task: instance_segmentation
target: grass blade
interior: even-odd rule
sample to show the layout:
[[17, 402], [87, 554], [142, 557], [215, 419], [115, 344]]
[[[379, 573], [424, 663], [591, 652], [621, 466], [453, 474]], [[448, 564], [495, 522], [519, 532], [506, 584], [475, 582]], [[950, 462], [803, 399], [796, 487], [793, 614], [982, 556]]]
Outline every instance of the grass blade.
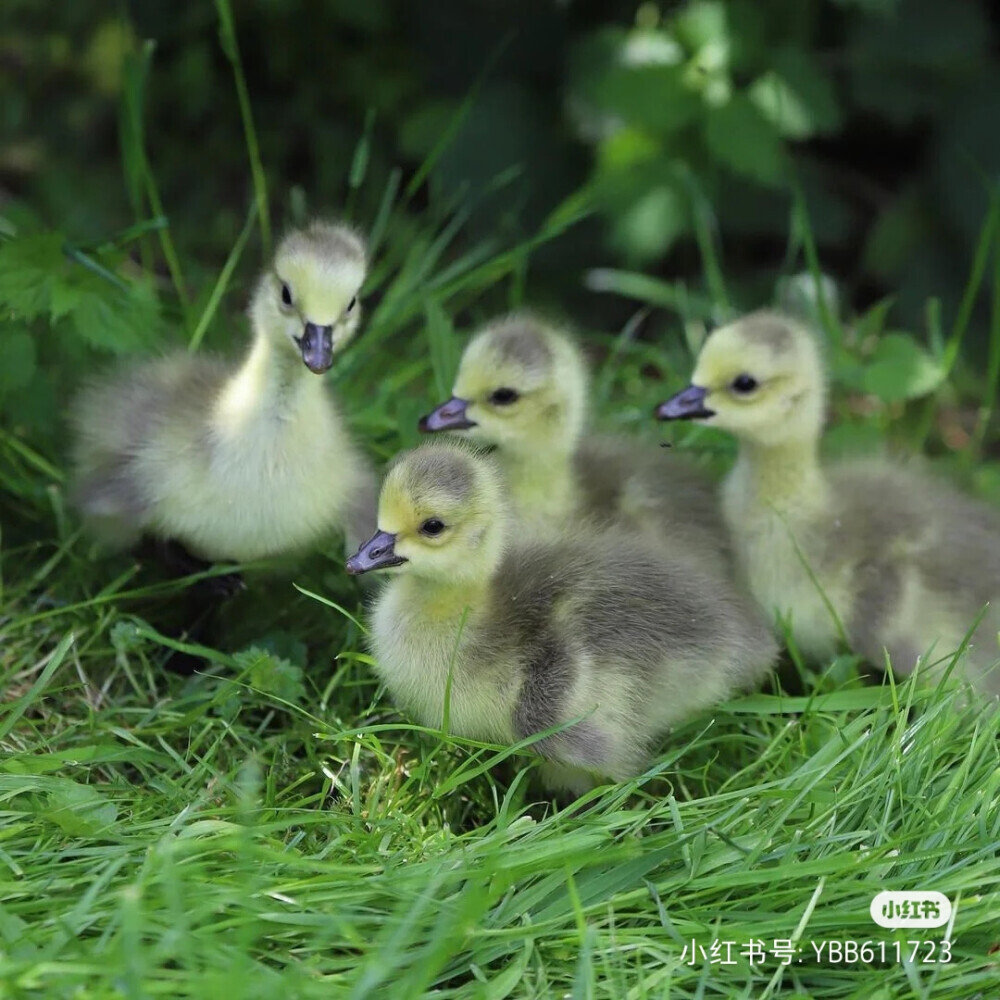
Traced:
[[[150, 40], [142, 46], [140, 53], [127, 55], [124, 66], [120, 126], [127, 184], [135, 215], [140, 222], [144, 215], [142, 200], [144, 196], [154, 217], [166, 217], [156, 181], [145, 148], [143, 117], [145, 89], [155, 45]], [[190, 299], [179, 257], [174, 246], [168, 225], [157, 229], [163, 254], [187, 325]], [[147, 258], [144, 262], [147, 271], [153, 270], [150, 262]]]
[[249, 209], [245, 223], [217, 279], [207, 303], [189, 340], [188, 349], [192, 353], [198, 350], [203, 338], [213, 319], [228, 286], [234, 271], [241, 257], [256, 220], [257, 207], [255, 202]]
[[232, 67], [253, 182], [257, 216], [260, 222], [262, 245], [265, 256], [270, 255], [272, 238], [270, 214], [267, 187], [247, 86], [240, 55], [233, 14], [229, 0], [215, 0], [219, 19], [219, 35], [222, 48]]

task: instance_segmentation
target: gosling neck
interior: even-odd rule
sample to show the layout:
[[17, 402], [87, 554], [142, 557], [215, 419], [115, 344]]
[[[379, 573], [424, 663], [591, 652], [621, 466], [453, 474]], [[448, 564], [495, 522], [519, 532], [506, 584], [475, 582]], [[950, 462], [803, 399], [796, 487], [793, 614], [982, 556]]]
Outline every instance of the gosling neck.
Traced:
[[755, 506], [766, 506], [781, 511], [791, 508], [822, 507], [827, 497], [827, 484], [819, 461], [818, 440], [813, 436], [804, 436], [767, 444], [746, 440], [741, 442], [738, 458], [732, 474], [740, 489]]
[[253, 419], [278, 420], [289, 420], [307, 398], [322, 392], [322, 379], [308, 370], [297, 353], [280, 344], [264, 330], [258, 328], [250, 349], [244, 361], [222, 391], [217, 414], [226, 422], [241, 424]]
[[474, 579], [465, 577], [456, 580], [430, 579], [412, 574], [405, 574], [399, 578], [397, 585], [405, 592], [407, 606], [418, 608], [421, 620], [440, 622], [448, 620], [460, 621], [464, 615], [470, 617], [487, 603], [492, 587], [491, 579]]
[[534, 441], [529, 449], [500, 448], [499, 456], [521, 519], [529, 520], [554, 516], [572, 510], [576, 501], [575, 469], [574, 465], [575, 443], [543, 439]]

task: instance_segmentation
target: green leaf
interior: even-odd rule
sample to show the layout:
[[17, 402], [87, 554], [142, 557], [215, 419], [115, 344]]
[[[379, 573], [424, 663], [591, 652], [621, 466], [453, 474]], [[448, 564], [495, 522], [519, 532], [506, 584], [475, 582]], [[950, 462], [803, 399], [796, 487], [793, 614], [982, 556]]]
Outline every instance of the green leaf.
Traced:
[[55, 824], [67, 835], [77, 837], [92, 836], [106, 829], [114, 823], [117, 817], [117, 810], [114, 803], [108, 802], [91, 786], [82, 785], [67, 779], [58, 779], [45, 796], [44, 803], [38, 811], [42, 817]]
[[367, 112], [364, 131], [355, 149], [348, 176], [348, 186], [352, 189], [356, 189], [362, 186], [368, 167], [371, 154], [371, 134], [375, 119], [375, 110], [370, 107]]
[[13, 312], [17, 318], [32, 319], [49, 309], [50, 288], [55, 278], [65, 270], [66, 262], [62, 250], [64, 238], [60, 233], [37, 233], [0, 243], [0, 307]]
[[83, 281], [91, 287], [82, 290], [71, 318], [77, 332], [87, 343], [96, 348], [118, 354], [141, 352], [156, 342], [162, 332], [155, 300], [143, 285], [133, 286], [126, 294], [102, 282], [99, 288], [93, 284], [100, 278], [89, 274]]
[[857, 340], [862, 343], [869, 337], [880, 337], [883, 333], [888, 318], [888, 314], [895, 302], [895, 297], [887, 296], [878, 301], [856, 320], [854, 325]]
[[848, 420], [839, 421], [824, 434], [822, 444], [823, 454], [838, 458], [850, 456], [868, 456], [880, 454], [885, 449], [885, 437], [879, 426], [873, 421]]
[[660, 134], [678, 131], [695, 118], [700, 106], [698, 96], [685, 86], [682, 68], [667, 66], [640, 66], [636, 67], [614, 66], [601, 81], [596, 92], [602, 109], [619, 115], [627, 122]]
[[53, 280], [50, 285], [49, 310], [50, 320], [54, 323], [75, 309], [80, 302], [81, 296], [79, 289], [65, 281]]
[[661, 155], [661, 145], [642, 130], [626, 127], [618, 130], [598, 144], [596, 150], [599, 170], [608, 174], [621, 172], [637, 165], [648, 163]]
[[281, 700], [300, 705], [305, 695], [302, 669], [261, 647], [253, 646], [234, 655], [238, 667], [247, 672], [247, 679], [251, 686], [265, 693], [273, 695]]
[[690, 50], [694, 51], [711, 44], [727, 44], [729, 40], [729, 22], [727, 5], [719, 0], [694, 0], [683, 5], [680, 12], [673, 23], [673, 30], [680, 41]]
[[36, 354], [34, 340], [28, 332], [22, 329], [12, 329], [8, 327], [0, 327], [0, 397], [23, 387], [31, 381], [36, 369]]
[[832, 132], [840, 126], [841, 116], [832, 84], [803, 51], [787, 50], [774, 57], [773, 68], [759, 78], [749, 89], [749, 97], [765, 118], [784, 136], [791, 139], [805, 139], [817, 133]]
[[5, 909], [0, 909], [0, 938], [5, 944], [5, 951], [9, 957], [30, 960], [35, 959], [38, 949], [31, 941], [28, 924], [14, 914], [9, 912]]
[[629, 254], [647, 260], [661, 256], [687, 228], [689, 219], [688, 200], [676, 187], [664, 184], [646, 190], [625, 212], [619, 214], [614, 221], [614, 241], [626, 249]]
[[627, 45], [627, 36], [618, 31], [598, 33], [577, 46], [572, 56], [571, 91], [577, 105], [584, 130], [599, 135], [609, 135], [608, 125], [620, 124], [646, 130], [656, 136], [677, 131], [696, 118], [701, 106], [701, 98], [684, 83], [684, 67], [658, 64], [629, 65], [621, 59]]
[[0, 762], [0, 771], [15, 775], [45, 775], [54, 772], [99, 763], [124, 761], [134, 764], [137, 760], [155, 759], [155, 752], [133, 747], [114, 744], [97, 744], [93, 745], [76, 746], [72, 749], [42, 753], [22, 752], [11, 756]]
[[864, 390], [888, 402], [916, 399], [933, 391], [944, 381], [945, 372], [942, 366], [907, 333], [888, 333], [881, 338], [871, 359], [864, 371], [863, 380]]
[[751, 100], [744, 95], [738, 95], [721, 107], [709, 108], [706, 117], [706, 138], [710, 151], [734, 173], [751, 178], [763, 184], [777, 186], [784, 179], [786, 168], [785, 153], [776, 129], [761, 113]]

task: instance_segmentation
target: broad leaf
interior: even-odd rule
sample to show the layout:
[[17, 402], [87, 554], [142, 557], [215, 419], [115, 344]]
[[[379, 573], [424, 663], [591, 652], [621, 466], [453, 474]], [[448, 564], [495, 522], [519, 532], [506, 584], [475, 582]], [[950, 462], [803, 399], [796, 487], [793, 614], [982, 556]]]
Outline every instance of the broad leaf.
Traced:
[[20, 236], [0, 244], [0, 307], [11, 312], [19, 319], [31, 319], [45, 312], [49, 307], [51, 285], [58, 275], [66, 269], [66, 261], [62, 250], [64, 238], [61, 234], [48, 232]]
[[234, 658], [240, 668], [247, 671], [247, 679], [254, 688], [291, 703], [298, 704], [304, 699], [305, 692], [302, 669], [260, 647], [252, 647], [236, 654]]
[[74, 310], [80, 302], [82, 296], [79, 288], [67, 281], [61, 280], [53, 280], [50, 285], [49, 308], [50, 321], [54, 323]]
[[681, 42], [692, 52], [709, 45], [728, 44], [730, 35], [727, 5], [717, 0], [695, 0], [683, 5], [673, 23], [673, 31]]
[[871, 361], [865, 367], [863, 381], [865, 391], [889, 402], [919, 398], [935, 390], [944, 381], [945, 373], [941, 365], [909, 335], [904, 333], [888, 333], [880, 339]]
[[700, 97], [685, 84], [682, 65], [628, 64], [623, 57], [627, 50], [628, 35], [618, 30], [600, 32], [576, 46], [571, 57], [571, 91], [580, 117], [586, 119], [583, 130], [589, 134], [608, 136], [618, 127], [630, 126], [658, 134], [674, 132], [693, 120], [701, 107]]
[[635, 258], [649, 260], [662, 256], [687, 228], [689, 219], [688, 203], [686, 196], [673, 185], [664, 184], [646, 190], [642, 196], [614, 220], [614, 241]]
[[786, 167], [784, 151], [776, 129], [761, 113], [751, 100], [744, 95], [738, 95], [721, 107], [709, 109], [706, 118], [706, 139], [711, 152], [726, 166], [735, 173], [752, 178], [760, 183], [777, 186], [784, 179]]
[[111, 286], [95, 285], [100, 279], [90, 275], [85, 283], [90, 286], [82, 290], [71, 318], [77, 332], [87, 343], [96, 348], [118, 354], [141, 352], [156, 342], [162, 332], [155, 301], [142, 286], [135, 286], [125, 293]]
[[79, 784], [68, 779], [55, 779], [45, 797], [45, 803], [38, 811], [44, 818], [58, 826], [65, 834], [75, 837], [88, 837], [99, 833], [113, 824], [117, 816], [117, 810], [115, 804], [107, 801], [91, 786]]
[[835, 131], [840, 124], [841, 116], [832, 84], [805, 53], [787, 49], [773, 59], [773, 68], [759, 78], [749, 89], [750, 98], [766, 119], [784, 136], [791, 139], [805, 139], [817, 133]]

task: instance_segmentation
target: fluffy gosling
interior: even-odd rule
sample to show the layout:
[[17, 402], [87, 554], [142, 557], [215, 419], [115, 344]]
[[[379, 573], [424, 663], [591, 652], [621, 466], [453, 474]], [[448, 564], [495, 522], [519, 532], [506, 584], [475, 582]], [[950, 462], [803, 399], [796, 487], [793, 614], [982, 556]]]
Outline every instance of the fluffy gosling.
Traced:
[[495, 446], [519, 520], [547, 527], [578, 513], [602, 521], [617, 521], [698, 550], [698, 554], [721, 569], [728, 565], [726, 536], [713, 486], [700, 472], [676, 456], [618, 435], [586, 435], [589, 372], [581, 349], [570, 336], [526, 312], [495, 320], [473, 336], [463, 354], [451, 398], [421, 420], [422, 432], [458, 431], [478, 443]]
[[556, 725], [582, 720], [533, 745], [547, 763], [542, 775], [548, 786], [581, 792], [599, 776], [620, 780], [636, 775], [646, 766], [658, 737], [673, 725], [758, 681], [773, 661], [777, 647], [754, 603], [704, 569], [697, 560], [668, 559], [633, 533], [621, 528], [576, 530], [512, 538], [506, 510], [504, 477], [493, 459], [456, 444], [428, 444], [399, 457], [389, 469], [380, 494], [377, 533], [346, 563], [350, 573], [392, 569], [393, 575], [376, 600], [370, 617], [375, 668], [397, 705], [421, 722], [472, 739], [511, 743]]
[[157, 360], [128, 364], [87, 386], [76, 400], [71, 417], [75, 437], [73, 498], [92, 534], [111, 547], [131, 547], [143, 535], [179, 543], [189, 554], [204, 560], [251, 561], [305, 548], [337, 529], [345, 532], [352, 548], [374, 528], [376, 488], [373, 472], [353, 443], [334, 402], [320, 378], [358, 329], [360, 311], [357, 299], [367, 268], [365, 243], [354, 231], [341, 225], [315, 222], [283, 239], [272, 264], [259, 278], [249, 309], [254, 340], [244, 361], [236, 367], [216, 358], [178, 352]]
[[873, 459], [824, 465], [819, 460], [819, 441], [824, 420], [827, 382], [818, 341], [807, 329], [781, 314], [760, 310], [710, 334], [698, 359], [690, 387], [658, 407], [659, 419], [700, 419], [735, 434], [740, 440], [739, 459], [723, 485], [722, 505], [738, 561], [760, 606], [787, 619], [799, 648], [815, 658], [829, 658], [844, 637], [852, 648], [880, 666], [888, 653], [894, 669], [911, 672], [918, 657], [932, 650], [931, 659], [940, 660], [954, 653], [987, 601], [993, 603], [970, 642], [971, 679], [987, 692], [1000, 692], [1000, 669], [982, 676], [1000, 656], [1000, 513], [968, 498], [941, 482], [884, 460]]

